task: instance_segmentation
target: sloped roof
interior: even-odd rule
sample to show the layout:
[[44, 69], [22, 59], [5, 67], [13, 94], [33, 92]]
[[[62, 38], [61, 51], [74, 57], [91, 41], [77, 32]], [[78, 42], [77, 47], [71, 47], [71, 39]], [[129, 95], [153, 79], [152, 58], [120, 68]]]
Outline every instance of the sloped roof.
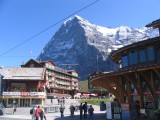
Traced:
[[3, 80], [4, 79], [9, 79], [24, 80], [43, 80], [44, 78], [44, 68], [16, 68], [12, 67], [10, 68], [4, 68], [0, 69], [0, 74], [4, 76]]
[[68, 73], [75, 72], [78, 74], [78, 71], [76, 70], [67, 70]]
[[37, 60], [32, 59], [28, 60], [25, 64], [21, 65], [23, 67], [27, 65], [28, 63], [33, 62], [38, 64], [43, 67], [43, 65], [38, 62], [40, 61]]
[[49, 62], [53, 64], [55, 66], [54, 62], [51, 60], [47, 60], [49, 61], [39, 61], [40, 64], [44, 64]]
[[120, 53], [123, 52], [126, 50], [130, 50], [128, 49], [135, 48], [133, 49], [137, 48], [141, 48], [139, 47], [143, 46], [156, 44], [160, 42], [160, 36], [156, 36], [158, 37], [151, 38], [141, 41], [128, 45], [121, 48], [111, 53], [110, 54], [110, 58], [113, 59], [111, 60], [115, 62], [117, 59], [118, 55], [122, 54]]
[[158, 19], [146, 25], [146, 27], [148, 27], [159, 28], [160, 26], [160, 19]]

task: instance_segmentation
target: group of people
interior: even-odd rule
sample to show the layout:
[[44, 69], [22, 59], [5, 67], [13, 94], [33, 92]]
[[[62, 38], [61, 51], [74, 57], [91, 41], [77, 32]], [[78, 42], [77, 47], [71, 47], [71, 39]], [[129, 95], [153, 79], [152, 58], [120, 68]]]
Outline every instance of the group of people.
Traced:
[[[87, 111], [88, 113], [88, 120], [93, 120], [94, 111], [94, 107], [93, 109], [92, 105], [88, 106], [86, 101], [83, 105], [82, 103], [78, 106], [74, 106], [72, 103], [69, 108], [70, 110], [70, 116], [73, 117], [74, 117], [74, 112], [77, 111], [75, 110], [79, 108], [80, 114], [80, 120], [83, 119], [81, 118], [87, 119]], [[46, 120], [45, 111], [43, 106], [41, 107], [37, 105], [30, 110], [31, 117], [32, 115], [32, 120]], [[59, 110], [62, 118], [63, 116], [64, 118], [64, 112], [65, 108], [64, 104], [61, 104], [59, 108]]]
[[[70, 110], [70, 116], [73, 117], [74, 117], [75, 107], [72, 103], [69, 108]], [[64, 117], [64, 112], [65, 106], [63, 106], [62, 103], [60, 107], [59, 110], [60, 108], [61, 117]]]
[[[79, 107], [80, 113], [80, 119], [82, 119], [82, 115], [86, 120], [87, 116], [87, 110], [89, 114], [89, 120], [93, 120], [94, 110], [93, 106], [91, 105], [90, 104], [89, 109], [87, 103], [86, 101], [82, 106], [82, 102]], [[84, 114], [83, 115], [83, 113], [84, 113]]]
[[37, 107], [33, 107], [30, 111], [31, 117], [32, 115], [32, 120], [39, 120], [40, 117], [40, 120], [46, 120], [46, 118], [44, 108], [43, 106], [41, 107], [37, 105], [35, 106]]
[[64, 104], [63, 105], [65, 104], [65, 98], [64, 97], [60, 99], [60, 98], [57, 99], [58, 105]]
[[[80, 120], [81, 120], [83, 116], [85, 120], [86, 118], [87, 120], [87, 111], [89, 115], [89, 120], [93, 120], [94, 110], [94, 109], [91, 104], [89, 107], [89, 109], [86, 101], [82, 106], [82, 102], [79, 106], [80, 116]], [[70, 116], [73, 117], [74, 117], [74, 113], [76, 109], [76, 108], [72, 103], [69, 108], [70, 110]], [[65, 106], [63, 106], [62, 103], [60, 107], [59, 110], [60, 108], [61, 117], [64, 117], [64, 112]]]

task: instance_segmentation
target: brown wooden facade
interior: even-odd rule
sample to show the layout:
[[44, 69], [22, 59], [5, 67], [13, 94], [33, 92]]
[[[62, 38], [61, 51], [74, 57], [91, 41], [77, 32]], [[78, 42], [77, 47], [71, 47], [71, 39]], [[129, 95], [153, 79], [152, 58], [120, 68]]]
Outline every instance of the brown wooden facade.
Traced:
[[105, 89], [101, 87], [93, 85], [90, 83], [90, 80], [92, 80], [92, 78], [100, 75], [103, 75], [104, 73], [98, 70], [94, 72], [88, 76], [88, 93], [89, 91], [91, 95], [93, 93], [99, 95], [96, 97], [110, 97], [110, 96], [109, 92]]
[[[132, 44], [119, 49], [119, 50], [115, 51], [111, 53], [110, 58], [116, 63], [119, 68], [118, 70], [101, 75], [95, 76], [92, 78], [90, 82], [95, 85], [102, 87], [106, 89], [110, 92], [116, 97], [120, 104], [125, 103], [134, 103], [138, 100], [140, 104], [140, 108], [149, 109], [148, 115], [149, 114], [150, 114], [154, 111], [160, 109], [160, 37], [155, 37], [149, 39]], [[160, 20], [156, 25], [156, 26], [160, 27]]]

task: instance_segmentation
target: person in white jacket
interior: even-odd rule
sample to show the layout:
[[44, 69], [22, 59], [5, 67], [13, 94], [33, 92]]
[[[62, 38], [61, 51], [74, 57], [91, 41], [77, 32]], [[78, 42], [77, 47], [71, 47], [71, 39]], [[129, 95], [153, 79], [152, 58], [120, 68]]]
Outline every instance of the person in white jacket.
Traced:
[[37, 108], [37, 107], [38, 106], [34, 107], [33, 108], [32, 120], [35, 120], [36, 116], [35, 118], [35, 112]]

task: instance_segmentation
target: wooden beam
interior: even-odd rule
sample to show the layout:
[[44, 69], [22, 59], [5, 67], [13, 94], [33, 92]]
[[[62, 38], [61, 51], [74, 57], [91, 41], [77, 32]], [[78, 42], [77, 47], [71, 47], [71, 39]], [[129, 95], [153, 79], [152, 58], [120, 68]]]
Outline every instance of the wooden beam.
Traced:
[[119, 94], [121, 102], [122, 103], [124, 103], [124, 94], [122, 82], [122, 76], [120, 76], [118, 81], [119, 81], [120, 90], [117, 91], [120, 91]]
[[150, 91], [151, 91], [152, 97], [154, 93], [153, 91], [154, 87], [153, 89], [152, 86], [150, 82], [149, 77], [147, 77], [144, 73], [139, 71], [138, 73], [143, 77], [148, 86]]
[[140, 91], [138, 92], [140, 92], [139, 97], [140, 95], [140, 108], [144, 108], [143, 94], [142, 86], [142, 82], [138, 73], [137, 72], [138, 84], [137, 86]]
[[140, 93], [140, 88], [138, 88], [134, 80], [133, 81], [134, 78], [130, 76], [132, 75], [127, 74], [123, 74], [123, 76], [127, 79], [133, 84], [136, 89], [139, 95]]
[[127, 96], [128, 103], [131, 103], [130, 99], [131, 97], [131, 90], [130, 92], [131, 88], [131, 85], [129, 80], [126, 80], [126, 84]]
[[104, 88], [114, 95], [117, 99], [120, 104], [121, 102], [119, 95], [119, 92], [115, 89], [107, 84], [107, 80], [102, 79], [104, 80], [100, 79], [99, 81], [96, 80], [91, 82], [93, 83], [91, 84]]
[[160, 79], [160, 74], [159, 70], [158, 70], [154, 68], [153, 70], [157, 75]]

